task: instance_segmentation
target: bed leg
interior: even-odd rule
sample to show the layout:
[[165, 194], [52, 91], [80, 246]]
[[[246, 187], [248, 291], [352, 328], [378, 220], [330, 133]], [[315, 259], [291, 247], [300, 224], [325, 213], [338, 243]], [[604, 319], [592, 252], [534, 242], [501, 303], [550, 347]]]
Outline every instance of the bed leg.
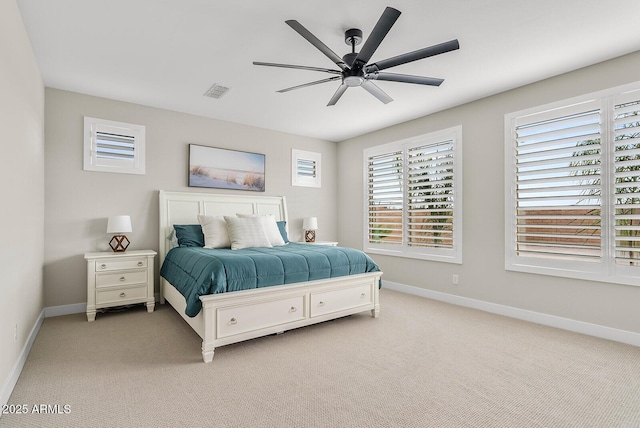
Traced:
[[165, 284], [164, 283], [165, 280], [162, 277], [160, 280], [160, 286], [159, 292], [160, 290], [159, 297], [159, 303], [163, 305], [165, 304], [164, 289]]
[[214, 356], [214, 352], [215, 348], [211, 346], [210, 349], [203, 341], [202, 350], [203, 362], [208, 363], [212, 362]]
[[379, 286], [378, 288], [379, 277], [378, 280], [373, 283], [372, 286], [374, 308], [371, 311], [371, 316], [374, 318], [378, 318], [380, 312], [379, 295]]

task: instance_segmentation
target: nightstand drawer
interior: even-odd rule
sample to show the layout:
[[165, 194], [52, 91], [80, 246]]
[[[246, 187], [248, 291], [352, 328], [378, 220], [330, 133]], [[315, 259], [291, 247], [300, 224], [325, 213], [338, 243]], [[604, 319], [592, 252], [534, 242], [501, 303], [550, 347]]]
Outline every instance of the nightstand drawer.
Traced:
[[123, 258], [121, 259], [96, 260], [96, 264], [95, 268], [96, 272], [127, 269], [142, 268], [147, 268], [147, 257], [137, 257]]
[[138, 270], [136, 271], [125, 271], [107, 274], [96, 274], [96, 288], [120, 286], [147, 282], [147, 270]]
[[146, 284], [140, 286], [116, 289], [98, 290], [96, 292], [96, 305], [116, 305], [125, 304], [130, 301], [134, 301], [138, 302], [146, 300], [147, 289]]

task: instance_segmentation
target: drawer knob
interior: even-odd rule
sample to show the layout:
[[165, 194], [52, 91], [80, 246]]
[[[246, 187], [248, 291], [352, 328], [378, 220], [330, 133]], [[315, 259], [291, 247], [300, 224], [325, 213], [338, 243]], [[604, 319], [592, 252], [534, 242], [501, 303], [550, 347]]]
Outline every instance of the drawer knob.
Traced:
[[360, 297], [363, 298], [367, 297], [366, 296], [365, 292], [364, 294], [363, 292]]
[[126, 279], [123, 275], [119, 280], [122, 282], [124, 282]]
[[121, 292], [119, 296], [122, 298], [126, 297], [126, 293], [125, 292]]
[[325, 302], [324, 301], [320, 301], [318, 304], [318, 306], [322, 307], [325, 306]]
[[143, 262], [141, 261], [140, 261], [136, 264], [139, 266], [143, 266]]
[[101, 269], [105, 269], [106, 268], [106, 264], [101, 264], [100, 267]]
[[234, 325], [237, 324], [237, 320], [235, 318], [231, 318], [229, 322], [230, 325]]
[[289, 311], [291, 313], [296, 312], [297, 310], [297, 308], [293, 306], [292, 306]]

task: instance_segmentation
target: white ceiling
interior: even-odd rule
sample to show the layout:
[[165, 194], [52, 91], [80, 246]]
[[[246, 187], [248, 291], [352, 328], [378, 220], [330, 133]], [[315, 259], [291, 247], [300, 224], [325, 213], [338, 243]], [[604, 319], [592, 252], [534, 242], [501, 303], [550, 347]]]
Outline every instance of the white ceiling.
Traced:
[[[297, 0], [47, 0], [17, 0], [46, 86], [333, 141], [340, 141], [542, 79], [639, 50], [640, 36], [637, 20], [640, 15], [640, 0], [563, 0], [349, 0], [301, 1]], [[365, 40], [387, 5], [403, 12], [373, 57], [371, 62], [457, 38], [461, 49], [384, 71], [445, 78], [440, 88], [392, 82], [375, 82], [395, 100], [385, 105], [361, 88], [350, 88], [334, 107], [325, 106], [339, 85], [336, 81], [284, 93], [277, 90], [333, 76], [311, 71], [253, 66], [252, 61], [275, 62], [336, 69], [329, 59], [284, 23], [294, 18], [340, 56], [351, 50], [344, 42], [344, 30], [355, 27], [363, 30]], [[216, 100], [202, 96], [215, 83], [232, 88], [223, 98]]]

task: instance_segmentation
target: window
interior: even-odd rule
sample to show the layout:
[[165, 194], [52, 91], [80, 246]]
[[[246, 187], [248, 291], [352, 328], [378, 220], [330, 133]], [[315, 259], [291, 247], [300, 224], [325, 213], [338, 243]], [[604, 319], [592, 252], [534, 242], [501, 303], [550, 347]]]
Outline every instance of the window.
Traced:
[[461, 241], [462, 227], [462, 143], [461, 138], [462, 130], [461, 126], [364, 150], [365, 190], [366, 199], [365, 214], [364, 248], [366, 252], [456, 263], [462, 263]]
[[636, 85], [508, 115], [505, 119], [507, 205], [506, 210], [506, 269], [637, 285], [640, 277], [640, 89]]
[[315, 187], [321, 187], [321, 155], [322, 154], [294, 149], [292, 149], [292, 186]]
[[137, 174], [145, 174], [145, 126], [136, 125], [99, 119], [84, 116], [84, 170], [106, 172]]

